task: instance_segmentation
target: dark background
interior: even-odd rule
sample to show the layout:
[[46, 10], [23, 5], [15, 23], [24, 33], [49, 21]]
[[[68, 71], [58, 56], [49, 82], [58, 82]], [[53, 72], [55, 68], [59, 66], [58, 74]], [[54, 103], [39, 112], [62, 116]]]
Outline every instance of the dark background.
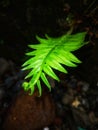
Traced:
[[[94, 72], [93, 68], [98, 64], [98, 42], [97, 44], [98, 38], [98, 33], [97, 26], [98, 28], [97, 13], [97, 4], [97, 0], [91, 1], [93, 0], [74, 0], [76, 1], [70, 0], [51, 0], [53, 1], [47, 0], [16, 0], [1, 0], [0, 3], [0, 57], [3, 57], [9, 60], [9, 59], [16, 63], [17, 65], [21, 66], [25, 60], [25, 52], [29, 50], [28, 49], [27, 44], [37, 43], [35, 36], [38, 35], [44, 38], [44, 34], [48, 34], [49, 36], [56, 37], [66, 33], [70, 28], [71, 26], [75, 26], [73, 32], [78, 33], [78, 32], [87, 31], [88, 33], [87, 39], [89, 42], [88, 46], [84, 47], [78, 51], [77, 50], [76, 54], [83, 62], [79, 69], [81, 69], [83, 74], [82, 75], [88, 80], [90, 80], [90, 75]], [[88, 74], [84, 75], [84, 72]], [[94, 76], [94, 80], [95, 78], [97, 76]]]

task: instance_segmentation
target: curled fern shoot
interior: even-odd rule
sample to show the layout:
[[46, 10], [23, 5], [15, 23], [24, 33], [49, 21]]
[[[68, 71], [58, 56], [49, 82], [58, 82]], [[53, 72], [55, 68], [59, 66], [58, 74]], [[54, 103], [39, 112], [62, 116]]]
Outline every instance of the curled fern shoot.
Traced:
[[[49, 82], [47, 78], [47, 75], [58, 81], [60, 81], [59, 77], [55, 74], [54, 70], [56, 70], [65, 73], [65, 74], [68, 73], [66, 69], [65, 69], [66, 66], [71, 67], [76, 67], [78, 63], [82, 63], [81, 62], [76, 56], [72, 54], [72, 52], [80, 48], [86, 44], [88, 43], [83, 40], [85, 40], [86, 32], [80, 32], [82, 33], [72, 34], [66, 34], [60, 37], [56, 38], [52, 38], [47, 35], [44, 36], [47, 38], [41, 38], [37, 36], [36, 37], [39, 42], [39, 44], [33, 44], [28, 46], [33, 50], [25, 54], [30, 57], [29, 58], [22, 66], [24, 71], [25, 70], [30, 70], [30, 71], [25, 78], [25, 79], [29, 78], [29, 81], [23, 83], [24, 90], [26, 90], [26, 91], [30, 89], [31, 90], [31, 94], [33, 94], [35, 87], [38, 87], [39, 92], [40, 96], [42, 94], [42, 90], [41, 81], [42, 80], [47, 87], [51, 90], [51, 87]], [[64, 66], [65, 64], [65, 67]]]

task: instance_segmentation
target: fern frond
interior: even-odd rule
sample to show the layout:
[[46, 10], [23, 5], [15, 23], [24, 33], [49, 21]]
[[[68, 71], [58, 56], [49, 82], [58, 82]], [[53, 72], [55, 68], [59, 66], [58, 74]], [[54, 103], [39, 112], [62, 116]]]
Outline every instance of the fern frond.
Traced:
[[31, 95], [34, 91], [35, 86], [37, 86], [39, 90], [40, 96], [42, 92], [41, 87], [41, 81], [40, 81], [41, 79], [50, 90], [51, 90], [51, 87], [48, 80], [46, 75], [48, 75], [54, 79], [58, 81], [60, 81], [60, 80], [57, 75], [53, 72], [54, 69], [64, 73], [68, 73], [64, 66], [62, 65], [65, 65], [71, 67], [76, 67], [77, 65], [77, 63], [81, 63], [81, 62], [76, 56], [72, 54], [72, 51], [74, 51], [80, 48], [86, 44], [86, 42], [84, 42], [85, 37], [86, 33], [84, 32], [80, 33], [74, 34], [73, 35], [67, 34], [62, 36], [58, 38], [52, 38], [46, 35], [46, 39], [42, 38], [41, 38], [37, 36], [36, 37], [39, 42], [39, 44], [37, 44], [29, 45], [30, 48], [33, 49], [32, 51], [27, 53], [26, 55], [32, 57], [28, 60], [22, 65], [24, 71], [25, 70], [31, 70], [29, 74], [25, 77], [28, 78], [32, 77], [28, 83], [24, 83], [23, 88], [24, 86], [25, 90], [31, 89]]

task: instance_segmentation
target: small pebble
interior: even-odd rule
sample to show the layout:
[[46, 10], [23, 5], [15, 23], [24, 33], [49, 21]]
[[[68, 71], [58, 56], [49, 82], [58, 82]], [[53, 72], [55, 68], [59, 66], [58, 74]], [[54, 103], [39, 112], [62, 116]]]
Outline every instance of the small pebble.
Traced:
[[46, 127], [42, 130], [50, 130], [48, 129], [50, 128]]

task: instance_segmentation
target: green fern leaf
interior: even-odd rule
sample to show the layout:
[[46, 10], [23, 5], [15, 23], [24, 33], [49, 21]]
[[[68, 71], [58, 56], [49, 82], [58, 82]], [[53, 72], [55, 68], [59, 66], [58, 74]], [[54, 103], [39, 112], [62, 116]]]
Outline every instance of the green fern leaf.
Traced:
[[31, 70], [27, 76], [26, 77], [26, 78], [30, 78], [31, 77], [30, 81], [28, 83], [24, 83], [23, 86], [25, 90], [31, 90], [31, 95], [34, 91], [34, 89], [37, 85], [40, 95], [42, 94], [41, 81], [41, 79], [50, 90], [51, 90], [51, 87], [48, 80], [46, 75], [48, 75], [54, 79], [58, 81], [60, 81], [57, 75], [53, 72], [54, 69], [62, 72], [67, 73], [67, 71], [63, 65], [65, 65], [71, 67], [76, 67], [77, 65], [77, 63], [81, 63], [81, 62], [76, 56], [72, 54], [72, 51], [74, 51], [80, 48], [86, 44], [86, 42], [84, 42], [86, 34], [85, 32], [81, 32], [83, 33], [72, 34], [74, 35], [67, 34], [62, 36], [58, 38], [52, 38], [46, 35], [45, 34], [46, 38], [47, 39], [41, 38], [37, 36], [36, 37], [39, 42], [39, 44], [37, 44], [29, 45], [30, 48], [33, 49], [31, 52], [26, 53], [26, 55], [32, 57], [28, 60], [22, 65], [24, 71], [25, 70]]

